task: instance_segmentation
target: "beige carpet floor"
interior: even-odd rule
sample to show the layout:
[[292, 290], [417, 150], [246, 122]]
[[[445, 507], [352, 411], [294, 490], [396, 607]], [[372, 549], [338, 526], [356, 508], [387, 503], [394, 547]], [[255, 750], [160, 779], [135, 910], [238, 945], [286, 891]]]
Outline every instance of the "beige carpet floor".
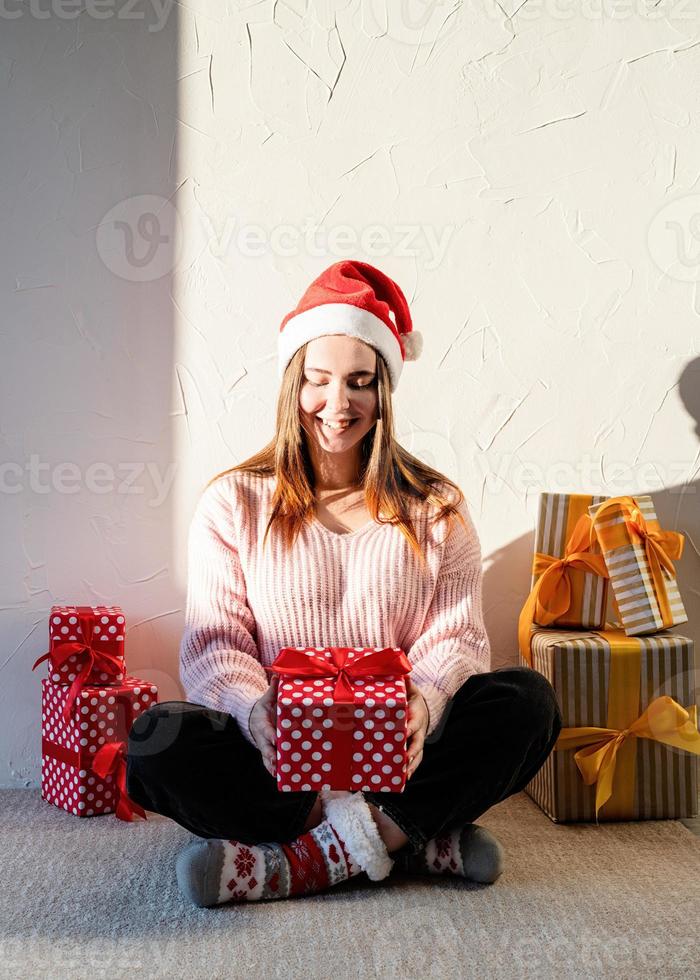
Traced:
[[0, 976], [11, 978], [214, 978], [366, 978], [570, 978], [684, 978], [697, 975], [699, 961], [700, 839], [679, 821], [554, 825], [525, 793], [517, 794], [492, 809], [479, 820], [500, 837], [507, 851], [507, 868], [495, 885], [481, 885], [450, 878], [410, 878], [397, 875], [376, 884], [361, 876], [316, 896], [197, 910], [180, 895], [173, 868], [177, 852], [193, 835], [169, 819], [151, 813], [147, 822], [125, 824], [111, 815], [79, 819], [41, 800], [38, 790], [0, 790], [2, 873], [0, 893]]

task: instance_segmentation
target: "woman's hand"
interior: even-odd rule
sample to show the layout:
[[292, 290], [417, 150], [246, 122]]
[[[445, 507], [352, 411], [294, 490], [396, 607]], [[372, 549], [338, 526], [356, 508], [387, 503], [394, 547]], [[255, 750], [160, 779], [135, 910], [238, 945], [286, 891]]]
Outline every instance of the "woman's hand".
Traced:
[[429, 711], [426, 701], [410, 675], [406, 675], [406, 684], [408, 703], [408, 719], [407, 734], [408, 738], [407, 747], [408, 758], [407, 781], [411, 777], [422, 760], [424, 741], [429, 722]]
[[271, 776], [276, 777], [276, 700], [279, 675], [274, 674], [266, 693], [255, 702], [250, 715], [249, 724], [251, 734], [261, 752], [264, 764]]

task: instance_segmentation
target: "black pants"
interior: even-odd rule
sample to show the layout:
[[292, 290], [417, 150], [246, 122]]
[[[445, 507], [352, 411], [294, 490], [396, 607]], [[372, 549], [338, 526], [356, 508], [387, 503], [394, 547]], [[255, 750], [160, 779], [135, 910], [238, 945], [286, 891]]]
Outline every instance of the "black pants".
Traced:
[[[548, 758], [563, 724], [553, 687], [543, 675], [528, 667], [518, 665], [471, 676], [450, 701], [437, 728], [425, 742], [423, 758], [401, 793], [363, 791], [364, 798], [388, 814], [410, 839], [401, 850], [416, 853], [429, 839], [457, 824], [474, 821], [489, 808], [525, 787]], [[246, 740], [233, 716], [185, 701], [170, 701], [153, 705], [134, 721], [128, 738], [127, 793], [140, 806], [169, 817], [199, 837], [234, 839], [250, 845], [267, 841], [288, 842], [301, 834], [318, 794], [316, 790], [281, 792], [264, 765], [260, 751]]]

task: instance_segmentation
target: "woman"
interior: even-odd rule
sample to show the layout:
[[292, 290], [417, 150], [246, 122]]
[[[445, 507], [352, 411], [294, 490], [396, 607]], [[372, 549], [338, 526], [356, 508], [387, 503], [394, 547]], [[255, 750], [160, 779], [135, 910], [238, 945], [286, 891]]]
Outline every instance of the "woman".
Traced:
[[[176, 859], [177, 880], [182, 891], [198, 907], [318, 892], [363, 871], [372, 880], [383, 880], [392, 871], [455, 874], [474, 881], [493, 883], [503, 870], [503, 848], [488, 830], [472, 822], [490, 807], [526, 786], [551, 752], [563, 722], [552, 686], [540, 673], [523, 666], [490, 671], [490, 649], [482, 618], [480, 543], [462, 492], [455, 484], [404, 450], [394, 439], [391, 394], [396, 388], [405, 360], [417, 360], [422, 344], [399, 286], [367, 262], [338, 261], [312, 282], [296, 308], [283, 319], [278, 341], [280, 384], [276, 437], [258, 455], [212, 479], [201, 495], [189, 530], [186, 626], [180, 651], [180, 673], [188, 700], [156, 704], [135, 721], [129, 736], [127, 792], [144, 807], [171, 817], [198, 836]], [[409, 659], [406, 785], [401, 793], [333, 791], [310, 782], [294, 792], [278, 792], [275, 769], [275, 682], [265, 672], [283, 646], [400, 646]]]

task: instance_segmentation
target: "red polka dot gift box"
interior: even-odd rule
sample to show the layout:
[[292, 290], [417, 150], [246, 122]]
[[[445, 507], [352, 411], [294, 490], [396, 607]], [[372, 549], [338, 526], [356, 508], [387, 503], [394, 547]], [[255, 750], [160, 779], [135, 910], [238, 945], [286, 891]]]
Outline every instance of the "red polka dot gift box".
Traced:
[[413, 668], [401, 648], [317, 647], [286, 647], [281, 649], [274, 663], [265, 669], [279, 675], [276, 709], [276, 770], [278, 791], [336, 790], [402, 792], [405, 786], [407, 763], [407, 697], [405, 677]]
[[122, 682], [126, 674], [124, 658], [125, 617], [120, 606], [93, 606], [53, 605], [49, 617], [49, 650], [35, 661], [32, 670], [45, 660], [49, 660], [49, 678], [56, 684], [70, 685], [70, 694], [65, 705], [64, 716], [66, 720], [79, 691], [86, 684], [112, 684]]
[[47, 678], [42, 680], [42, 760], [41, 798], [78, 816], [89, 816], [112, 813], [122, 820], [131, 821], [139, 817], [147, 819], [144, 810], [127, 796], [126, 789], [126, 754], [129, 732], [134, 719], [158, 700], [157, 687], [135, 676], [127, 675], [120, 684], [109, 686], [86, 685], [77, 693], [67, 722], [63, 716], [70, 689]]

